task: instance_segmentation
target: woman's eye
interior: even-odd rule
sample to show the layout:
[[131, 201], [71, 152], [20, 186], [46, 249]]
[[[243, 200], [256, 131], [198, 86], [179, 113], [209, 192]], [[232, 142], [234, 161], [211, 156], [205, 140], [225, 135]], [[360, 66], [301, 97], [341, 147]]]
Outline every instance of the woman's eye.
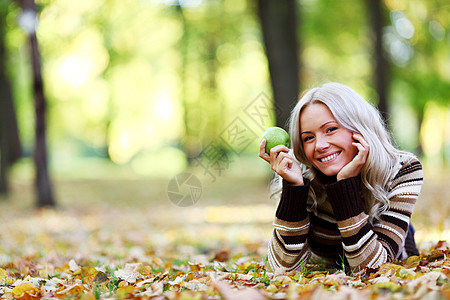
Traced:
[[307, 142], [313, 139], [313, 136], [307, 136], [302, 139], [304, 140], [302, 141]]
[[327, 129], [327, 133], [329, 133], [337, 130], [339, 128], [335, 127], [331, 127]]

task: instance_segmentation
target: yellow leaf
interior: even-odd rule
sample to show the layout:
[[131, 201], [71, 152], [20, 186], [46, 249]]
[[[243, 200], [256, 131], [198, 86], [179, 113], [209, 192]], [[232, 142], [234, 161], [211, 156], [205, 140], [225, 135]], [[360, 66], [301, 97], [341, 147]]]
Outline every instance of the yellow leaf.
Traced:
[[407, 269], [416, 267], [420, 264], [421, 258], [420, 256], [410, 256], [403, 262], [403, 266]]
[[118, 287], [121, 288], [127, 286], [128, 286], [128, 282], [123, 280], [119, 282]]
[[395, 292], [401, 289], [402, 288], [398, 285], [392, 282], [380, 282], [373, 285], [372, 288], [377, 289], [387, 289], [391, 291], [391, 292]]
[[398, 278], [403, 279], [412, 280], [416, 278], [416, 273], [414, 271], [406, 269], [402, 269], [398, 271], [397, 276]]
[[84, 277], [84, 283], [90, 285], [95, 285], [102, 284], [108, 281], [108, 276], [104, 273], [100, 271], [95, 271], [95, 273], [92, 273]]
[[144, 276], [148, 276], [152, 274], [152, 267], [147, 265], [145, 266], [143, 266], [141, 270], [140, 269], [142, 275]]
[[39, 289], [33, 284], [29, 282], [24, 282], [13, 288], [12, 293], [16, 299], [17, 298], [20, 297], [23, 293], [27, 292], [28, 293], [33, 293], [39, 291]]
[[81, 276], [84, 278], [90, 276], [95, 276], [95, 275], [98, 271], [93, 267], [82, 267], [81, 270]]
[[326, 271], [313, 271], [315, 272], [311, 272], [304, 275], [307, 278], [311, 279], [319, 277], [323, 277], [328, 275], [328, 272]]
[[246, 263], [239, 265], [238, 264], [238, 269], [244, 271], [245, 271], [250, 267], [254, 267], [257, 265], [253, 262], [246, 262]]
[[59, 295], [67, 297], [72, 297], [79, 296], [83, 294], [84, 294], [85, 289], [83, 286], [79, 285], [74, 285], [74, 286], [62, 290], [58, 292], [55, 293], [58, 295]]
[[93, 292], [88, 292], [90, 293], [83, 294], [80, 298], [80, 300], [96, 300], [96, 298]]
[[6, 281], [8, 276], [6, 270], [5, 270], [1, 268], [0, 269], [0, 284], [5, 284]]
[[181, 293], [181, 294], [178, 299], [181, 300], [198, 300], [202, 299], [202, 295], [201, 294], [193, 295], [186, 294], [186, 291], [185, 293]]
[[384, 263], [377, 272], [377, 274], [383, 275], [388, 274], [392, 276], [392, 275], [396, 275], [399, 270], [404, 269], [402, 266], [390, 263]]
[[274, 293], [278, 291], [278, 289], [274, 284], [270, 284], [266, 289], [267, 292]]
[[124, 299], [128, 298], [130, 294], [134, 294], [133, 293], [136, 289], [135, 287], [131, 286], [125, 286], [123, 287], [119, 287], [116, 291], [116, 297], [120, 299]]
[[278, 276], [276, 281], [276, 284], [282, 285], [287, 284], [293, 281], [292, 279], [287, 276]]

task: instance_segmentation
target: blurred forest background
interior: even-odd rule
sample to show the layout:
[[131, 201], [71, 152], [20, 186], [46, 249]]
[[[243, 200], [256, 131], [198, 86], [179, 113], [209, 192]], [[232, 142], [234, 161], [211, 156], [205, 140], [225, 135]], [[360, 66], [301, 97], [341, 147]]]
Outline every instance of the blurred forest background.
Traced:
[[[427, 176], [425, 183], [434, 183], [430, 196], [444, 200], [450, 195], [438, 185], [447, 180], [450, 155], [450, 106], [449, 3], [444, 0], [311, 0], [289, 1], [215, 0], [43, 0], [29, 1], [1, 0], [0, 5], [0, 57], [2, 192], [9, 195], [9, 202], [27, 208], [35, 205], [32, 187], [37, 177], [33, 155], [38, 147], [42, 159], [37, 159], [37, 164], [48, 159], [48, 200], [38, 199], [38, 205], [103, 202], [111, 205], [121, 201], [129, 204], [169, 202], [167, 198], [168, 181], [182, 172], [196, 173], [203, 189], [202, 201], [213, 204], [216, 195], [221, 204], [268, 202], [266, 187], [271, 172], [257, 154], [260, 136], [264, 129], [275, 124], [282, 126], [300, 91], [327, 81], [337, 81], [349, 85], [382, 110], [400, 148], [413, 152], [422, 158]], [[39, 146], [34, 139], [45, 130], [46, 141]], [[39, 117], [45, 111], [46, 127], [40, 127], [44, 119], [36, 119], [36, 110]], [[43, 86], [41, 98], [35, 96]]]

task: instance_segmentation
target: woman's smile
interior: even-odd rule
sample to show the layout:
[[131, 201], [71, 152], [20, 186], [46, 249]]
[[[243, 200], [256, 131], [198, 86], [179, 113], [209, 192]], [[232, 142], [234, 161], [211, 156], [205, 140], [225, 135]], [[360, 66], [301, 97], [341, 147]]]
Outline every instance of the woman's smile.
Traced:
[[333, 161], [339, 156], [340, 152], [334, 152], [334, 153], [324, 156], [318, 159], [321, 163], [329, 163]]

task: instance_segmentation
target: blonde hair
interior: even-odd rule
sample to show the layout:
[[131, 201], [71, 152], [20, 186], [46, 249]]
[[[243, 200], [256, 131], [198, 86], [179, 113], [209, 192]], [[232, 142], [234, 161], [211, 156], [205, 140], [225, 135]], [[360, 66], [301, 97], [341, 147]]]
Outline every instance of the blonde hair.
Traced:
[[[370, 146], [369, 154], [360, 174], [363, 186], [362, 191], [365, 212], [369, 214], [369, 219], [371, 223], [380, 216], [382, 212], [388, 209], [389, 201], [387, 188], [389, 183], [398, 172], [400, 155], [413, 155], [394, 148], [391, 136], [386, 127], [379, 111], [351, 88], [343, 84], [330, 82], [305, 92], [292, 111], [289, 122], [289, 130], [295, 159], [302, 165], [303, 176], [311, 180], [310, 197], [313, 201], [313, 211], [318, 203], [324, 200], [324, 187], [315, 180], [317, 171], [306, 158], [300, 136], [300, 113], [306, 106], [316, 103], [322, 103], [328, 107], [338, 123], [349, 130], [361, 134]], [[280, 178], [274, 178], [272, 185], [272, 196], [280, 194]]]

